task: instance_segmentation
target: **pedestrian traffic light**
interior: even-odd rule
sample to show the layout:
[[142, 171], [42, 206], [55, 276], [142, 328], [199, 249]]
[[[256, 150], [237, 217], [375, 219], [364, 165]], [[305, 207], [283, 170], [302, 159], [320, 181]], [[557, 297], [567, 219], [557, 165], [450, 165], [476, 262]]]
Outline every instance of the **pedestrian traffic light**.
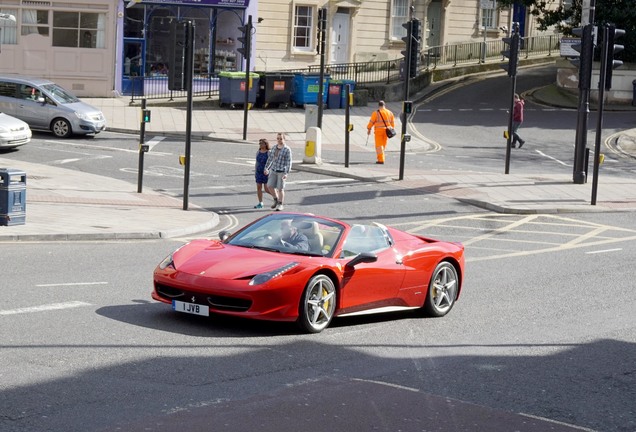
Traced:
[[184, 90], [186, 87], [185, 77], [186, 61], [186, 49], [188, 42], [187, 38], [188, 34], [188, 21], [172, 21], [170, 28], [170, 45], [168, 51], [168, 61], [169, 65], [168, 72], [168, 90], [175, 91]]
[[591, 87], [591, 80], [593, 59], [594, 43], [594, 27], [592, 24], [588, 24], [583, 27], [572, 29], [573, 34], [580, 37], [581, 43], [573, 44], [571, 48], [580, 53], [579, 58], [571, 61], [571, 62], [579, 68], [579, 84], [578, 88], [581, 90], [589, 90]]
[[624, 46], [619, 44], [615, 44], [614, 41], [625, 34], [625, 30], [621, 29], [617, 29], [613, 24], [608, 27], [608, 38], [606, 47], [607, 51], [606, 76], [605, 84], [605, 90], [610, 90], [612, 82], [612, 70], [624, 65], [622, 61], [614, 59], [615, 54], [625, 49]]
[[143, 109], [142, 112], [142, 119], [143, 123], [149, 123], [151, 120], [151, 111], [148, 109]]
[[509, 77], [513, 77], [517, 75], [517, 67], [518, 63], [519, 53], [521, 38], [518, 32], [516, 31], [509, 37], [505, 37], [501, 39], [506, 47], [507, 44], [507, 48], [500, 52], [503, 56], [508, 58], [508, 63], [500, 66], [507, 71]]
[[242, 36], [238, 37], [238, 41], [241, 43], [241, 47], [238, 48], [237, 51], [242, 54], [244, 58], [250, 57], [251, 47], [251, 23], [249, 22], [246, 24], [237, 28], [241, 31]]
[[413, 103], [412, 101], [404, 101], [403, 104], [403, 112], [406, 114], [410, 114], [412, 113]]

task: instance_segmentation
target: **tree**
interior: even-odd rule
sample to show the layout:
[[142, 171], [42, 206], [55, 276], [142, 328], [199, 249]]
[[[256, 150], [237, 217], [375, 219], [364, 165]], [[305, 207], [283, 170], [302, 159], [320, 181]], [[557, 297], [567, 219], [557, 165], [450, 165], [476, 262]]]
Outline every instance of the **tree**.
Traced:
[[[581, 26], [581, 18], [582, 0], [572, 0], [571, 7], [564, 7], [559, 0], [498, 0], [497, 4], [501, 8], [506, 8], [516, 4], [528, 8], [530, 13], [536, 18], [538, 29], [543, 31], [553, 26], [565, 35], [572, 35], [572, 28]], [[601, 25], [607, 23], [613, 23], [617, 27], [625, 30], [627, 34], [618, 42], [626, 46], [622, 55], [622, 59], [627, 62], [636, 62], [636, 9], [634, 5], [634, 0], [596, 0], [594, 25]]]

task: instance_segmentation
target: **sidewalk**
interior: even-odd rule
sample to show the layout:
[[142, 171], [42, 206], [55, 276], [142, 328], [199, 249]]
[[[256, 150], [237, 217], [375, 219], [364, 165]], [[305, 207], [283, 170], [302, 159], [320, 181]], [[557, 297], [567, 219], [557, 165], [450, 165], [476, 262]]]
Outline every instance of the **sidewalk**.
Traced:
[[[21, 225], [0, 226], [0, 241], [83, 240], [178, 237], [212, 230], [218, 223], [218, 216], [190, 204], [188, 212], [182, 209], [183, 201], [146, 189], [140, 194], [135, 191], [138, 185], [82, 172], [35, 164], [14, 162], [0, 157], [0, 166], [24, 170], [27, 174], [26, 223]], [[423, 172], [406, 166], [403, 180], [399, 181], [396, 167], [375, 165], [348, 167], [341, 165], [296, 163], [293, 169], [369, 181], [393, 182], [400, 187], [417, 187], [486, 209], [506, 213], [552, 213], [577, 212], [636, 211], [636, 179], [617, 179], [601, 176], [599, 180], [599, 198], [595, 206], [590, 205], [591, 182], [581, 185], [573, 184], [571, 177], [546, 173], [541, 175], [489, 174], [439, 171]], [[247, 139], [253, 142], [264, 136], [272, 136], [279, 131], [286, 131], [289, 143], [299, 156], [305, 153], [305, 110], [297, 108], [284, 109], [254, 109], [249, 111]], [[203, 102], [198, 102], [192, 114], [192, 138], [242, 142], [243, 126], [243, 110], [202, 108]], [[88, 99], [84, 101], [101, 109], [106, 117], [109, 131], [138, 133], [140, 105], [129, 106], [130, 98]], [[152, 122], [146, 125], [146, 134], [184, 135], [187, 111], [181, 107], [148, 105], [152, 112]], [[344, 110], [324, 110], [322, 129], [322, 149], [342, 150], [344, 141]], [[358, 151], [374, 151], [373, 145], [359, 142], [375, 104], [371, 101], [368, 107], [352, 107], [351, 119], [354, 129], [351, 146]], [[636, 128], [617, 135], [614, 145], [617, 151], [636, 156]], [[407, 151], [431, 151], [438, 145], [411, 130], [412, 140], [407, 146]], [[399, 152], [400, 141], [394, 138], [386, 149], [390, 152]], [[401, 112], [401, 102], [386, 104], [395, 113]], [[426, 90], [430, 93], [447, 84], [438, 82]], [[536, 90], [530, 97], [541, 101], [542, 93]]]

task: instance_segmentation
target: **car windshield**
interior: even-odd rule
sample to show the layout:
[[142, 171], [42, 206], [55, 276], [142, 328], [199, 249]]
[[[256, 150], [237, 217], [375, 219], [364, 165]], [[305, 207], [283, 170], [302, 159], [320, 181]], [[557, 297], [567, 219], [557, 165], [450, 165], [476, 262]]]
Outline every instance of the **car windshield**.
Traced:
[[62, 104], [79, 102], [79, 99], [75, 96], [71, 94], [61, 87], [56, 84], [48, 84], [41, 86], [45, 89], [55, 102]]
[[227, 240], [228, 244], [244, 247], [255, 248], [278, 252], [303, 255], [332, 257], [335, 246], [344, 230], [344, 226], [335, 222], [309, 215], [276, 213], [271, 214], [238, 232]]

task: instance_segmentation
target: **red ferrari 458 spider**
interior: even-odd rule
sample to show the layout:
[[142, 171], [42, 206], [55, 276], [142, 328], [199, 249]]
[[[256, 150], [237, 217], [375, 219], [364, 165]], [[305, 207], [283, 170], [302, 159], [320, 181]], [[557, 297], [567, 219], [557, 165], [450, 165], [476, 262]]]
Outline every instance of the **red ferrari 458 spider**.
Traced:
[[275, 212], [256, 220], [234, 234], [220, 232], [220, 240], [199, 239], [189, 242], [165, 258], [154, 271], [154, 299], [171, 305], [174, 311], [198, 315], [223, 314], [263, 320], [296, 321], [305, 332], [316, 333], [326, 328], [334, 317], [409, 309], [421, 309], [427, 316], [440, 317], [446, 315], [459, 297], [464, 273], [464, 247], [461, 243], [446, 242], [411, 234], [378, 224], [358, 225], [309, 214]]

